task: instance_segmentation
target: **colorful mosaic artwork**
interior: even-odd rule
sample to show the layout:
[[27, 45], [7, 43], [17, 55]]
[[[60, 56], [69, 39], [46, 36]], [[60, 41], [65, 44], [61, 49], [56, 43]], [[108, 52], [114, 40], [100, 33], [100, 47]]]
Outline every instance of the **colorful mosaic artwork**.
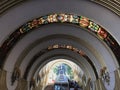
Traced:
[[[120, 51], [120, 47], [119, 45], [111, 35], [102, 27], [88, 18], [84, 17], [85, 16], [80, 16], [72, 14], [68, 14], [62, 13], [58, 14], [54, 13], [56, 14], [45, 15], [47, 16], [42, 16], [26, 23], [19, 28], [10, 35], [4, 42], [1, 46], [0, 49], [0, 57], [2, 61], [0, 62], [0, 66], [2, 66], [6, 56], [11, 48], [15, 45], [15, 43], [27, 33], [30, 31], [34, 30], [35, 28], [39, 28], [40, 26], [52, 23], [67, 23], [76, 25], [82, 27], [80, 28], [84, 28], [87, 31], [91, 32], [96, 35], [96, 36], [107, 44], [111, 49], [115, 55], [117, 59], [118, 59], [120, 58], [120, 54], [119, 56]], [[118, 61], [120, 65], [120, 61], [118, 60]]]
[[49, 45], [48, 50], [57, 49], [66, 49], [71, 50], [81, 55], [82, 56], [86, 56], [86, 55], [82, 50], [78, 50], [80, 49], [74, 47], [70, 45], [61, 45], [55, 44], [57, 45], [50, 46]]

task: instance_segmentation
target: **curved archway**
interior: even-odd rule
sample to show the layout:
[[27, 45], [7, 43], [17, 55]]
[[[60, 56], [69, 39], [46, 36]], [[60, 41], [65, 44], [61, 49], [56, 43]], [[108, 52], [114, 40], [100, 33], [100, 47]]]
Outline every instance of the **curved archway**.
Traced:
[[[64, 73], [69, 79], [70, 80], [74, 80], [78, 82], [79, 80], [80, 83], [78, 84], [82, 85], [82, 76], [83, 76], [85, 72], [82, 71], [84, 70], [80, 69], [82, 68], [78, 66], [74, 63], [73, 62], [66, 59], [56, 59], [52, 61], [47, 64], [40, 70], [38, 75], [39, 75], [42, 80], [43, 77], [48, 79], [44, 81], [44, 82], [44, 86], [42, 87], [49, 85], [53, 85], [56, 81], [57, 83], [58, 78], [57, 80], [58, 74], [59, 69], [58, 71], [59, 68], [60, 70], [60, 67], [64, 66], [65, 73]], [[44, 74], [44, 77], [42, 73], [45, 73], [47, 74]], [[43, 83], [43, 82], [39, 82], [39, 83]]]
[[[90, 42], [88, 42], [84, 44], [89, 44], [88, 47], [78, 42], [68, 43], [64, 43], [67, 45], [72, 45], [80, 49], [83, 47], [86, 48], [81, 50], [85, 51], [86, 55], [89, 56], [92, 62], [95, 63], [95, 68], [97, 68], [99, 74], [99, 69], [100, 71], [103, 66], [107, 66], [108, 70], [108, 72], [114, 74], [114, 70], [118, 69], [120, 64], [119, 61], [120, 56], [119, 51], [120, 53], [119, 38], [119, 33], [118, 35], [119, 29], [118, 31], [119, 25], [119, 17], [109, 10], [101, 6], [91, 2], [95, 2], [93, 1], [87, 1], [85, 0], [85, 2], [80, 0], [76, 1], [71, 0], [69, 1], [70, 3], [68, 4], [67, 0], [64, 1], [66, 2], [61, 3], [61, 1], [56, 1], [59, 3], [53, 2], [53, 4], [48, 1], [38, 2], [31, 2], [31, 0], [27, 2], [17, 5], [11, 9], [8, 8], [11, 7], [19, 2], [24, 0], [12, 1], [3, 1], [5, 0], [1, 1], [0, 2], [4, 3], [4, 4], [0, 6], [0, 7], [4, 7], [0, 10], [0, 14], [2, 15], [0, 26], [1, 26], [1, 32], [0, 59], [0, 68], [7, 72], [6, 81], [8, 82], [11, 80], [7, 76], [10, 76], [15, 66], [19, 65], [18, 66], [23, 74], [24, 74], [24, 72], [23, 68], [26, 68], [29, 64], [27, 63], [31, 62], [31, 58], [35, 55], [37, 54], [38, 45], [40, 45], [41, 46], [45, 44], [38, 43], [34, 44], [34, 50], [33, 49], [29, 49], [29, 45], [30, 47], [32, 42], [33, 43], [38, 40], [38, 42], [39, 42], [38, 38], [37, 39], [32, 39], [31, 43], [27, 43], [27, 45], [22, 45], [24, 48], [19, 51], [20, 50], [15, 48], [19, 47], [20, 49], [22, 44], [21, 42], [22, 40], [26, 44], [26, 36], [30, 34], [31, 30], [33, 35], [38, 35], [40, 34], [35, 34], [33, 30], [37, 29], [41, 30], [43, 29], [38, 27], [48, 24], [54, 23], [57, 25], [62, 23], [62, 25], [67, 24], [65, 23], [71, 24], [78, 27], [77, 31], [79, 28], [84, 30], [86, 32], [85, 36], [88, 32], [94, 37], [94, 39], [88, 38], [90, 39], [86, 39], [84, 35], [83, 36], [82, 40], [88, 41]], [[97, 3], [101, 4], [106, 7], [107, 7], [118, 14], [118, 15], [120, 14], [115, 11], [119, 11], [117, 5], [115, 5], [120, 3], [116, 1], [108, 1], [110, 2], [104, 1], [97, 1]], [[70, 15], [74, 17], [74, 15], [79, 17], [78, 22], [79, 20], [78, 24], [74, 22], [73, 23], [68, 21], [62, 22], [61, 23], [62, 19], [61, 16], [68, 19]], [[99, 29], [98, 31], [95, 29], [99, 28], [99, 27], [103, 29], [103, 32], [105, 29], [105, 38], [101, 38], [102, 34], [98, 33]], [[35, 25], [36, 21], [38, 23], [40, 18], [42, 18], [49, 23], [44, 23], [44, 22], [40, 25], [41, 24]], [[68, 33], [67, 30], [65, 34], [65, 35], [71, 35], [76, 37], [76, 38], [79, 36], [74, 36], [77, 34], [66, 34], [67, 33]], [[53, 16], [57, 13], [55, 13], [47, 15], [46, 14], [53, 12], [58, 12], [56, 17]], [[30, 31], [26, 31], [30, 29], [27, 27], [30, 25], [36, 26], [31, 28]], [[95, 20], [91, 20], [87, 18], [86, 18], [84, 19], [81, 17], [86, 16]], [[23, 60], [19, 63], [20, 56], [24, 56]], [[94, 40], [96, 41], [97, 38], [99, 43], [89, 41], [89, 40]], [[54, 22], [53, 18], [57, 18], [58, 22]], [[35, 18], [35, 21], [30, 19], [35, 17], [39, 17], [39, 18]], [[26, 50], [28, 49], [30, 50], [27, 53], [23, 50]], [[60, 28], [57, 33], [56, 35], [60, 33], [61, 35], [61, 30], [59, 33]], [[43, 49], [50, 45], [51, 45], [50, 43], [49, 45], [45, 45]], [[84, 27], [85, 23], [86, 25], [88, 23], [88, 27]], [[30, 41], [32, 37], [27, 37]], [[1, 11], [5, 11], [5, 13], [1, 13]], [[49, 25], [45, 27], [44, 28], [45, 30]], [[77, 30], [73, 29], [74, 33]], [[112, 79], [114, 78], [115, 77], [111, 75]], [[90, 21], [91, 22], [93, 22], [93, 26], [92, 23], [90, 25]], [[105, 28], [101, 27], [100, 25], [104, 26]], [[96, 23], [97, 20], [100, 24]], [[39, 39], [43, 40], [40, 36]], [[47, 2], [50, 4], [47, 6]], [[79, 16], [79, 14], [83, 15], [83, 16]], [[40, 15], [45, 15], [46, 17], [42, 16]], [[56, 29], [52, 31], [56, 32]], [[80, 33], [76, 35], [81, 35], [81, 33]], [[0, 87], [3, 86], [0, 83]], [[60, 6], [62, 9], [59, 8], [59, 4]], [[30, 72], [30, 74], [35, 72], [33, 71], [34, 72]], [[7, 10], [5, 9], [10, 9], [6, 12]], [[68, 14], [72, 12], [73, 14]], [[52, 18], [50, 19], [48, 21], [48, 18]], [[81, 24], [80, 21], [84, 23]], [[67, 27], [66, 29], [70, 31]], [[39, 51], [42, 50], [41, 47]], [[12, 90], [14, 90], [8, 87], [10, 86], [7, 87]], [[65, 6], [66, 7], [61, 7], [61, 6]], [[64, 13], [59, 13], [59, 12], [63, 12]], [[88, 19], [89, 22], [87, 22], [87, 19]], [[52, 33], [51, 37], [54, 34]], [[106, 38], [106, 33], [107, 33], [107, 37]], [[68, 40], [68, 42], [70, 41], [72, 40]], [[34, 51], [35, 50], [36, 50], [35, 54]], [[111, 82], [113, 81], [114, 84], [114, 79]], [[62, 33], [63, 36], [64, 34], [64, 33]], [[27, 57], [30, 56], [30, 58]], [[8, 3], [10, 2], [11, 4]], [[91, 8], [94, 7], [96, 8]], [[109, 13], [109, 18], [108, 16]], [[10, 22], [12, 21], [13, 23]], [[15, 29], [18, 28], [17, 30]], [[39, 32], [42, 33], [44, 32]], [[53, 40], [55, 39], [50, 39]], [[80, 44], [75, 44], [78, 43]], [[90, 47], [92, 46], [93, 48]], [[15, 52], [17, 51], [18, 53]]]
[[[41, 55], [45, 54], [46, 53], [56, 49], [66, 49], [72, 51], [83, 57], [83, 58], [86, 59], [87, 62], [90, 64], [94, 72], [97, 79], [99, 78], [99, 76], [97, 70], [93, 62], [90, 59], [82, 50], [80, 50], [70, 45], [53, 45], [53, 46], [50, 46], [47, 49], [45, 49], [39, 52], [38, 54], [35, 55], [30, 62], [29, 65], [27, 66], [26, 71], [25, 70], [24, 77], [26, 79], [29, 73], [30, 69], [33, 63], [34, 64], [34, 62], [37, 60], [37, 58], [41, 57]], [[46, 60], [40, 61], [44, 63]], [[51, 57], [55, 57], [55, 53], [54, 56]], [[46, 57], [48, 59], [48, 57]], [[69, 56], [69, 57], [71, 57]], [[64, 54], [63, 54], [64, 55]], [[50, 57], [49, 57], [50, 58]]]
[[6, 39], [0, 48], [0, 57], [2, 60], [0, 63], [1, 68], [3, 67], [5, 60], [6, 56], [10, 50], [20, 38], [21, 38], [26, 34], [36, 28], [41, 27], [39, 26], [44, 25], [52, 23], [68, 23], [76, 25], [82, 27], [80, 28], [84, 28], [87, 31], [89, 31], [97, 36], [97, 37], [108, 45], [108, 47], [110, 47], [117, 59], [119, 64], [120, 64], [119, 60], [118, 60], [120, 56], [118, 53], [119, 53], [119, 49], [120, 49], [119, 45], [115, 40], [110, 34], [109, 32], [108, 32], [102, 27], [91, 20], [85, 17], [72, 14], [68, 14], [62, 13], [60, 14], [52, 14], [44, 16], [34, 19], [33, 20], [28, 22], [23, 25], [10, 35], [8, 39]]

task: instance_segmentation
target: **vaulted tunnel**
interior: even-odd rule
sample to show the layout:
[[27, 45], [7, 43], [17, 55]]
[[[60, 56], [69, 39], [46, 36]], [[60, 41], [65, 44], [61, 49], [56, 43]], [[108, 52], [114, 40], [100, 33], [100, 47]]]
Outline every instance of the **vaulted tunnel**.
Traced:
[[58, 1], [54, 0], [46, 0], [48, 1], [40, 0], [13, 0], [9, 1], [3, 0], [0, 3], [0, 14], [1, 12], [0, 21], [0, 82], [0, 89], [3, 90], [59, 90], [60, 88], [63, 90], [69, 90], [77, 88], [77, 90], [119, 90], [120, 75], [119, 71], [120, 61], [120, 35], [119, 37], [120, 31], [119, 32], [120, 24], [120, 4], [119, 0], [99, 0], [63, 0]]

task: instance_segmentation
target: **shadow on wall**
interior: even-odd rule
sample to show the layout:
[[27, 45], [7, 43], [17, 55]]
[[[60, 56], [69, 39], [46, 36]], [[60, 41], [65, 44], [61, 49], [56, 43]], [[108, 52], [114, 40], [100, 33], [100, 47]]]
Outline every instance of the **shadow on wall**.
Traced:
[[53, 90], [53, 85], [47, 85], [44, 90]]

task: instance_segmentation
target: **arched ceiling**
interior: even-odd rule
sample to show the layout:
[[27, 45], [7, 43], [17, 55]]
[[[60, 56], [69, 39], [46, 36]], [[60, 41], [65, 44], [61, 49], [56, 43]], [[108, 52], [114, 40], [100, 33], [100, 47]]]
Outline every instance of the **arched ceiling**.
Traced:
[[[109, 9], [115, 13], [120, 16], [120, 1], [118, 0], [87, 0], [93, 2], [94, 2], [105, 7]], [[0, 3], [0, 12], [1, 14], [13, 6], [22, 2], [25, 2], [29, 0], [1, 0]]]
[[[1, 15], [0, 24], [1, 29], [0, 32], [1, 33], [0, 38], [0, 55], [2, 60], [1, 63], [1, 68], [6, 70], [7, 72], [8, 87], [14, 89], [10, 85], [11, 72], [13, 72], [15, 67], [19, 67], [21, 71], [21, 77], [29, 81], [45, 64], [55, 59], [63, 58], [64, 59], [68, 58], [69, 60], [73, 61], [81, 67], [85, 71], [87, 75], [92, 77], [94, 81], [100, 77], [100, 69], [106, 66], [109, 72], [114, 72], [119, 66], [120, 49], [119, 42], [120, 44], [119, 27], [120, 22], [119, 13], [119, 6], [115, 5], [120, 3], [116, 0], [108, 1], [109, 2], [104, 1], [90, 0], [92, 1], [82, 0], [78, 1], [72, 0], [69, 1], [69, 5], [67, 0], [54, 2], [48, 1], [38, 0], [34, 1], [30, 0], [12, 0], [8, 1], [6, 0], [2, 0], [0, 6], [0, 11]], [[112, 12], [105, 8], [92, 2], [96, 2], [107, 6]], [[100, 34], [99, 31], [101, 28], [104, 32], [105, 37]], [[54, 50], [48, 50], [51, 45]], [[36, 23], [40, 18], [41, 22], [36, 24]], [[110, 6], [114, 3], [114, 7]], [[28, 25], [34, 25], [31, 27]], [[53, 45], [59, 45], [56, 47]], [[72, 49], [69, 49], [71, 45]], [[67, 17], [67, 20], [64, 18]], [[16, 5], [13, 7], [11, 6]], [[112, 13], [115, 12], [116, 14]]]
[[109, 9], [115, 13], [120, 16], [120, 1], [118, 0], [90, 0], [97, 3]]

